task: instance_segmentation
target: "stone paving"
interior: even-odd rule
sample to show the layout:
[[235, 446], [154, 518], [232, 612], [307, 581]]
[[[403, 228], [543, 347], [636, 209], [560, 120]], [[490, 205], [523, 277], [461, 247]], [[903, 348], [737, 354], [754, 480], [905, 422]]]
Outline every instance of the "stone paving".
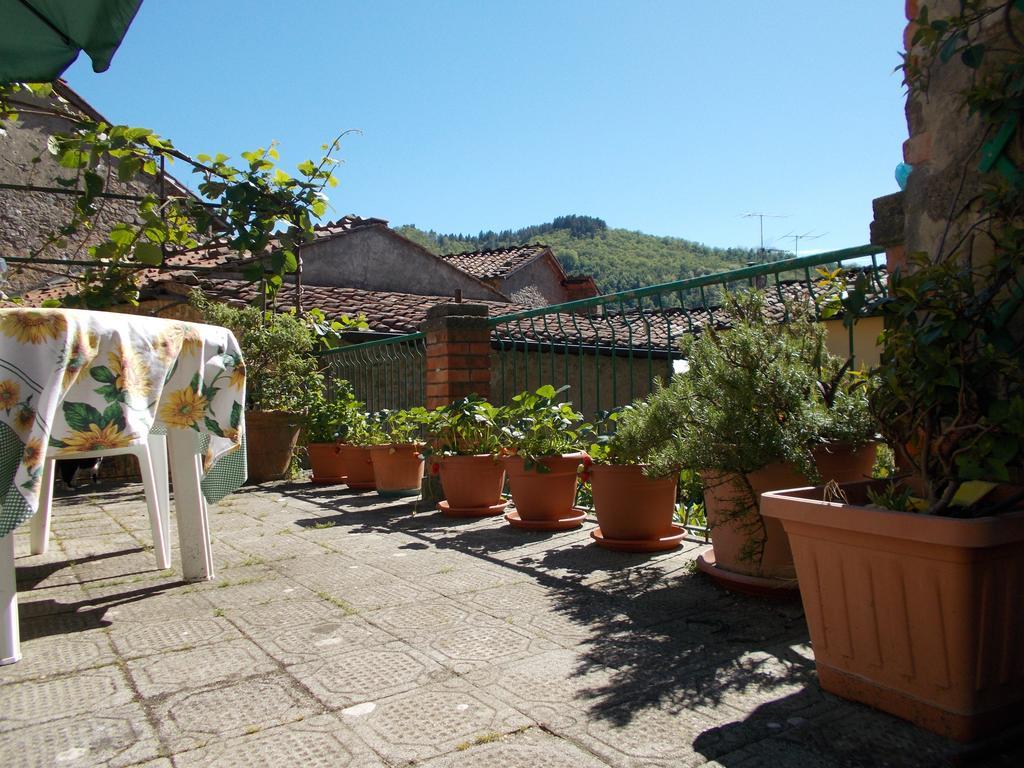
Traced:
[[46, 556], [28, 557], [27, 525], [17, 538], [24, 660], [0, 669], [0, 766], [146, 766], [150, 768], [244, 766], [571, 766], [575, 768], [658, 766], [792, 767], [985, 765], [1024, 765], [1019, 738], [971, 751], [885, 715], [819, 691], [800, 604], [741, 598], [720, 590], [694, 571], [695, 542], [674, 553], [646, 556], [606, 552], [589, 543], [590, 521], [579, 531], [544, 535], [510, 529], [501, 519], [452, 520], [399, 501], [297, 482], [245, 488], [210, 511], [217, 579], [207, 583], [182, 583], [179, 569], [155, 573], [143, 503], [133, 486], [102, 488], [56, 501], [51, 550]]

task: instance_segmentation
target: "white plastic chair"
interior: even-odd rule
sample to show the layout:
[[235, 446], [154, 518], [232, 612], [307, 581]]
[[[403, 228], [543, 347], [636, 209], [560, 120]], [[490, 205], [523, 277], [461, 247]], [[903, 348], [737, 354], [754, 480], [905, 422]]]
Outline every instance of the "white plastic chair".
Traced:
[[170, 567], [169, 520], [169, 490], [166, 434], [150, 434], [147, 443], [121, 448], [69, 453], [63, 452], [59, 455], [47, 452], [39, 497], [39, 506], [37, 512], [30, 520], [30, 550], [33, 555], [46, 553], [48, 545], [55, 466], [56, 459], [96, 458], [114, 455], [133, 454], [138, 459], [153, 537], [153, 544], [158, 569], [164, 570]]

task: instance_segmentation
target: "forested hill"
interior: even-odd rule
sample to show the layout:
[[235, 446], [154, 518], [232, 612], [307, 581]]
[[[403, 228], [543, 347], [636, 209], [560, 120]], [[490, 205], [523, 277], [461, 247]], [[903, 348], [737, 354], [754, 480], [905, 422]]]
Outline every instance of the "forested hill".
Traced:
[[413, 225], [398, 226], [395, 231], [435, 253], [443, 254], [536, 243], [549, 245], [568, 274], [592, 274], [603, 294], [737, 268], [755, 259], [755, 249], [717, 248], [678, 238], [655, 236], [623, 229], [611, 228], [600, 218], [574, 215], [558, 217], [549, 223], [513, 230], [481, 232], [477, 235], [447, 234], [421, 230]]

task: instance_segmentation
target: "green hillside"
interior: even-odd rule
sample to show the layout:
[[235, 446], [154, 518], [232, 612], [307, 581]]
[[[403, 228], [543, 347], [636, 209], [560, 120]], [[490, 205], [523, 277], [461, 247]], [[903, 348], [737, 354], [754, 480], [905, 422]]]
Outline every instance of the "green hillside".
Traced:
[[447, 234], [421, 230], [412, 225], [397, 227], [397, 232], [437, 254], [452, 253], [540, 242], [550, 246], [568, 274], [592, 274], [603, 293], [632, 289], [740, 267], [756, 258], [756, 249], [716, 248], [679, 238], [655, 236], [623, 229], [610, 228], [599, 218], [584, 216], [561, 216], [546, 224], [499, 232], [482, 232], [477, 235]]

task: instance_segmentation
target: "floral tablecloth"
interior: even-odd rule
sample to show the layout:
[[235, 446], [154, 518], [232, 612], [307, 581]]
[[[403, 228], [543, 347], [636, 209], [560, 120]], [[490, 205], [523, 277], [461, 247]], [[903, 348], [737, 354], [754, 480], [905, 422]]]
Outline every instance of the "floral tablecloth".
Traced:
[[237, 341], [229, 330], [221, 327], [124, 314], [65, 309], [16, 309], [0, 309], [0, 537], [5, 536], [36, 511], [47, 447], [58, 457], [63, 453], [118, 448], [144, 442], [151, 430], [190, 429], [199, 433], [204, 454], [202, 491], [210, 504], [238, 488], [245, 479], [244, 422], [245, 368]]

